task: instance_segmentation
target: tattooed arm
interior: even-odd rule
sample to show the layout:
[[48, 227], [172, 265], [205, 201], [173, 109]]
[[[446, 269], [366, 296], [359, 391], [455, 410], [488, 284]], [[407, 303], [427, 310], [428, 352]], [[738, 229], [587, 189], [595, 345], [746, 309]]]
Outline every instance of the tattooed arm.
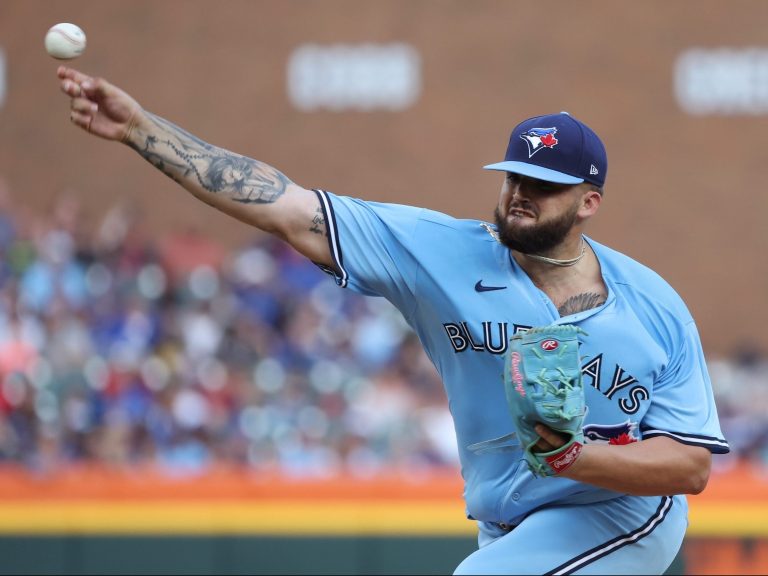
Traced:
[[139, 122], [134, 123], [124, 137], [124, 142], [162, 172], [180, 184], [197, 198], [227, 214], [267, 232], [277, 235], [314, 261], [330, 266], [330, 255], [322, 212], [315, 194], [296, 185], [278, 170], [267, 164], [208, 144], [171, 123], [151, 113], [144, 112]]
[[171, 178], [200, 200], [237, 219], [280, 237], [314, 262], [333, 266], [326, 235], [327, 231], [318, 199], [314, 193], [295, 184], [279, 171], [265, 163], [211, 145], [169, 122], [142, 109], [136, 101], [123, 91], [102, 79], [96, 79], [62, 66], [58, 71], [62, 89], [71, 99], [71, 121], [86, 131], [100, 137], [125, 143], [162, 172]]

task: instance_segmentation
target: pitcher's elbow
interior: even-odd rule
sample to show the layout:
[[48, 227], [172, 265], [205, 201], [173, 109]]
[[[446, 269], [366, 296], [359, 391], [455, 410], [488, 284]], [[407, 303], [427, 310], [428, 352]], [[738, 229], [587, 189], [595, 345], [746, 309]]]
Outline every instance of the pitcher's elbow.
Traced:
[[690, 482], [690, 486], [686, 492], [688, 494], [695, 495], [699, 494], [704, 491], [707, 485], [708, 477], [697, 476]]
[[688, 478], [686, 493], [694, 495], [699, 494], [704, 491], [708, 483], [710, 472], [710, 465], [700, 466], [689, 475]]

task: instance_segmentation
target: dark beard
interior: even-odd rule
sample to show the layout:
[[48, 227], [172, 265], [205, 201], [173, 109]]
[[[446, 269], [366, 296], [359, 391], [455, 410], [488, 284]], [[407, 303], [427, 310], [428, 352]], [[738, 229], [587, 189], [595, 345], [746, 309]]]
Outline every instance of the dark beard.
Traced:
[[576, 206], [556, 219], [527, 228], [519, 227], [507, 224], [506, 220], [501, 217], [498, 206], [494, 211], [495, 221], [498, 230], [499, 240], [502, 244], [511, 249], [526, 254], [544, 254], [556, 247], [563, 241], [575, 223], [578, 209]]

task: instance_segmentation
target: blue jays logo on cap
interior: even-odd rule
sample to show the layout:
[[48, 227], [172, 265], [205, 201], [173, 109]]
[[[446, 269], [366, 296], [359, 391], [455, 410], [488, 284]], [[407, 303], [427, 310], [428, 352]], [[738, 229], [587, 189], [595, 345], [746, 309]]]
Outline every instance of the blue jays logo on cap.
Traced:
[[554, 137], [557, 131], [557, 127], [544, 128], [535, 127], [530, 129], [525, 132], [520, 134], [520, 138], [528, 144], [529, 158], [544, 148], [552, 148], [557, 145], [558, 139]]
[[[604, 145], [595, 132], [585, 124], [563, 112], [530, 118], [518, 124], [511, 133], [504, 161], [486, 165], [484, 169], [504, 171], [555, 183], [572, 185], [588, 182], [602, 188], [604, 184], [607, 170], [607, 158]], [[548, 152], [539, 153], [547, 148]]]

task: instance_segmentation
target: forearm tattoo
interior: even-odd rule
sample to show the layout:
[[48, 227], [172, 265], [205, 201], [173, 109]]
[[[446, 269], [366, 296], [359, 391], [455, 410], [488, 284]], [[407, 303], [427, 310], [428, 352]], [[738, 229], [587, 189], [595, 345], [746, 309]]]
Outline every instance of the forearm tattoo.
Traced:
[[138, 143], [131, 142], [127, 144], [171, 179], [185, 186], [191, 178], [205, 191], [227, 197], [233, 201], [248, 204], [266, 204], [275, 202], [286, 190], [291, 181], [276, 169], [262, 162], [245, 157], [211, 145], [169, 122], [152, 114], [147, 114], [157, 129], [151, 133], [139, 134]]
[[577, 313], [583, 311], [595, 308], [605, 303], [605, 298], [603, 295], [596, 293], [584, 293], [568, 298], [563, 304], [558, 307], [558, 311], [561, 317]]

